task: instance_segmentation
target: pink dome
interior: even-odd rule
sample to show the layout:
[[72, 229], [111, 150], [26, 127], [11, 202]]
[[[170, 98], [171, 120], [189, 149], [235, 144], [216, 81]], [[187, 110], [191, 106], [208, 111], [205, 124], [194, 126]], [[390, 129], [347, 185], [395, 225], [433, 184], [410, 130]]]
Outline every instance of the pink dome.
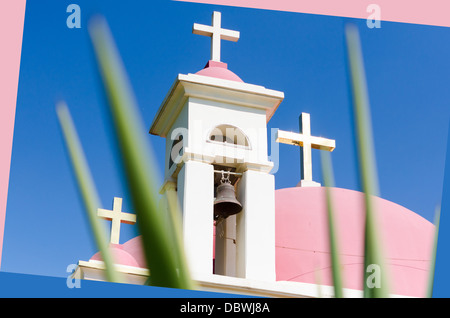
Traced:
[[[277, 280], [282, 280], [312, 283], [320, 282], [324, 285], [333, 285], [329, 257], [329, 252], [325, 188], [321, 187], [302, 188], [296, 187], [276, 190], [276, 268]], [[408, 209], [386, 200], [376, 197], [377, 217], [380, 238], [386, 262], [390, 293], [407, 296], [424, 297], [426, 292], [430, 259], [434, 236], [434, 225]], [[363, 257], [364, 253], [364, 193], [332, 187], [332, 195], [335, 207], [335, 219], [344, 287], [362, 290]]]
[[239, 78], [236, 74], [229, 70], [228, 71], [227, 65], [226, 63], [213, 61], [212, 60], [207, 63], [207, 64], [204, 69], [200, 70], [195, 74], [200, 75], [217, 78], [234, 81], [241, 82], [243, 82], [243, 80]]
[[[145, 258], [142, 252], [142, 245], [140, 235], [130, 240], [123, 244], [110, 244], [110, 249], [112, 253], [114, 259], [117, 264], [138, 267], [142, 268], [146, 268]], [[102, 260], [99, 252], [98, 252], [92, 256], [90, 260]]]
[[122, 245], [124, 250], [128, 252], [129, 254], [133, 255], [134, 258], [137, 263], [137, 267], [145, 268], [147, 267], [145, 257], [143, 253], [142, 252], [143, 250], [141, 238], [140, 236], [131, 239]]
[[[321, 187], [313, 187], [307, 188], [295, 187], [275, 190], [276, 218], [275, 226], [276, 244], [276, 276], [278, 281], [292, 281], [333, 286], [332, 282], [329, 252], [325, 188]], [[395, 203], [376, 197], [374, 201], [376, 205], [379, 234], [387, 266], [389, 287], [390, 293], [405, 296], [424, 297], [426, 292], [429, 268], [434, 236], [434, 225], [415, 213]], [[364, 243], [364, 193], [338, 188], [332, 188], [332, 197], [334, 201], [337, 241], [340, 252], [341, 269], [344, 286], [346, 288], [361, 290], [362, 286]], [[147, 268], [141, 245], [141, 237], [138, 236], [121, 245], [112, 245], [111, 249], [117, 262], [124, 265]], [[100, 260], [99, 252], [90, 259]]]

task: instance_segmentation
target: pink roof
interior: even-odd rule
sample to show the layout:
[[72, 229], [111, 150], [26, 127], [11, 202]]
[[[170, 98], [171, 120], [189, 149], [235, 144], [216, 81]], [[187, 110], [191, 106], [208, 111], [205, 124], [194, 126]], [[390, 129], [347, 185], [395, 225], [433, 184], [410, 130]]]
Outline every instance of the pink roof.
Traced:
[[[142, 252], [142, 246], [141, 237], [139, 236], [130, 240], [123, 244], [110, 244], [110, 248], [113, 257], [116, 263], [123, 265], [145, 268], [147, 267], [144, 255]], [[92, 256], [90, 260], [102, 260], [99, 252], [98, 252]]]
[[228, 80], [242, 82], [244, 81], [241, 79], [234, 73], [227, 68], [227, 64], [222, 62], [218, 62], [210, 60], [205, 67], [205, 68], [197, 72], [196, 74], [206, 76], [218, 78]]
[[[276, 216], [276, 275], [278, 280], [332, 285], [328, 238], [327, 217], [325, 198], [325, 187], [315, 187], [305, 188], [295, 187], [275, 190]], [[401, 295], [419, 297], [425, 296], [427, 284], [430, 259], [434, 237], [434, 225], [415, 213], [399, 205], [375, 196], [380, 238], [385, 256], [391, 293]], [[338, 242], [344, 287], [361, 290], [362, 286], [364, 243], [364, 195], [360, 192], [338, 188], [331, 188], [334, 202]], [[121, 245], [113, 245], [112, 250], [119, 264], [146, 268], [141, 246], [140, 235]], [[98, 252], [90, 259], [99, 259]]]
[[[296, 187], [276, 191], [276, 266], [277, 280], [284, 280], [311, 283], [319, 282], [324, 285], [332, 285], [328, 238], [327, 216], [325, 198], [325, 188], [321, 187], [302, 188]], [[429, 266], [434, 236], [434, 225], [415, 213], [395, 203], [376, 197], [374, 201], [376, 206], [379, 235], [386, 261], [388, 273], [389, 289], [391, 293], [408, 296], [423, 297], [426, 293]], [[363, 193], [339, 188], [331, 188], [335, 209], [335, 217], [344, 287], [362, 290], [364, 244], [364, 222], [365, 218]]]

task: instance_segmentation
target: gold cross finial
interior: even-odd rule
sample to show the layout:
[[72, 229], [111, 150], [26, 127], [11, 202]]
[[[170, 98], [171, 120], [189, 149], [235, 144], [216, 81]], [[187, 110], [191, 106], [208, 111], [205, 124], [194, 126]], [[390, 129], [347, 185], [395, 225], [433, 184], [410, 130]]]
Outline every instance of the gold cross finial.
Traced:
[[110, 243], [115, 244], [119, 244], [120, 232], [121, 223], [130, 224], [136, 224], [136, 215], [128, 213], [122, 212], [122, 198], [114, 197], [113, 206], [113, 210], [98, 209], [98, 216], [106, 220], [111, 221], [111, 228]]
[[300, 186], [320, 186], [320, 184], [313, 181], [312, 176], [312, 161], [311, 148], [329, 151], [333, 151], [335, 148], [335, 140], [328, 139], [320, 137], [311, 136], [310, 119], [310, 114], [306, 113], [302, 113], [300, 117], [300, 133], [296, 133], [278, 130], [276, 141], [280, 143], [295, 145], [302, 147], [300, 154], [301, 164], [301, 179]]

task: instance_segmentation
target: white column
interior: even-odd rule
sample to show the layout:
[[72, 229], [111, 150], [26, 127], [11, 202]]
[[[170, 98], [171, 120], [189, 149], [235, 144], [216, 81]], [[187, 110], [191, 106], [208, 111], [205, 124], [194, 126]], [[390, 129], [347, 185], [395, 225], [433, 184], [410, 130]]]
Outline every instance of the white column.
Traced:
[[238, 195], [238, 199], [243, 205], [243, 211], [236, 215], [236, 247], [237, 251], [236, 262], [236, 275], [239, 277], [256, 280], [271, 281], [275, 281], [275, 192], [274, 176], [263, 172], [249, 170], [244, 172], [242, 178], [239, 183]]
[[183, 236], [186, 255], [189, 266], [194, 279], [198, 275], [205, 275], [212, 274], [213, 270], [213, 203], [214, 197], [213, 166], [208, 164], [194, 161], [186, 161], [178, 175], [177, 188], [179, 200], [183, 215], [182, 220]]
[[231, 276], [236, 276], [235, 272], [236, 264], [236, 215], [232, 215], [225, 219], [221, 221], [219, 225], [216, 226], [215, 243], [215, 273], [220, 275]]

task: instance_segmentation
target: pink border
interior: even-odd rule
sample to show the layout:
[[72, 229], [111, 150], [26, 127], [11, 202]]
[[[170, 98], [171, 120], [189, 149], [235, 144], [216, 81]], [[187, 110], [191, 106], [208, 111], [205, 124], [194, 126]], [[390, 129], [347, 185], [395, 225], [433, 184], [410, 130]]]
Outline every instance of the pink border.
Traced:
[[450, 0], [428, 0], [426, 1], [408, 0], [311, 0], [307, 1], [303, 0], [231, 0], [174, 0], [176, 1], [202, 3], [252, 8], [285, 11], [347, 17], [367, 19], [373, 11], [367, 12], [369, 4], [377, 4], [380, 8], [382, 21], [402, 22], [409, 23], [450, 27], [450, 20], [448, 17], [450, 13]]
[[8, 189], [10, 166], [15, 114], [19, 75], [24, 22], [26, 4], [26, 0], [16, 0], [12, 1], [1, 1], [0, 4], [0, 75], [0, 153], [0, 266], [2, 253], [5, 219], [7, 195]]

